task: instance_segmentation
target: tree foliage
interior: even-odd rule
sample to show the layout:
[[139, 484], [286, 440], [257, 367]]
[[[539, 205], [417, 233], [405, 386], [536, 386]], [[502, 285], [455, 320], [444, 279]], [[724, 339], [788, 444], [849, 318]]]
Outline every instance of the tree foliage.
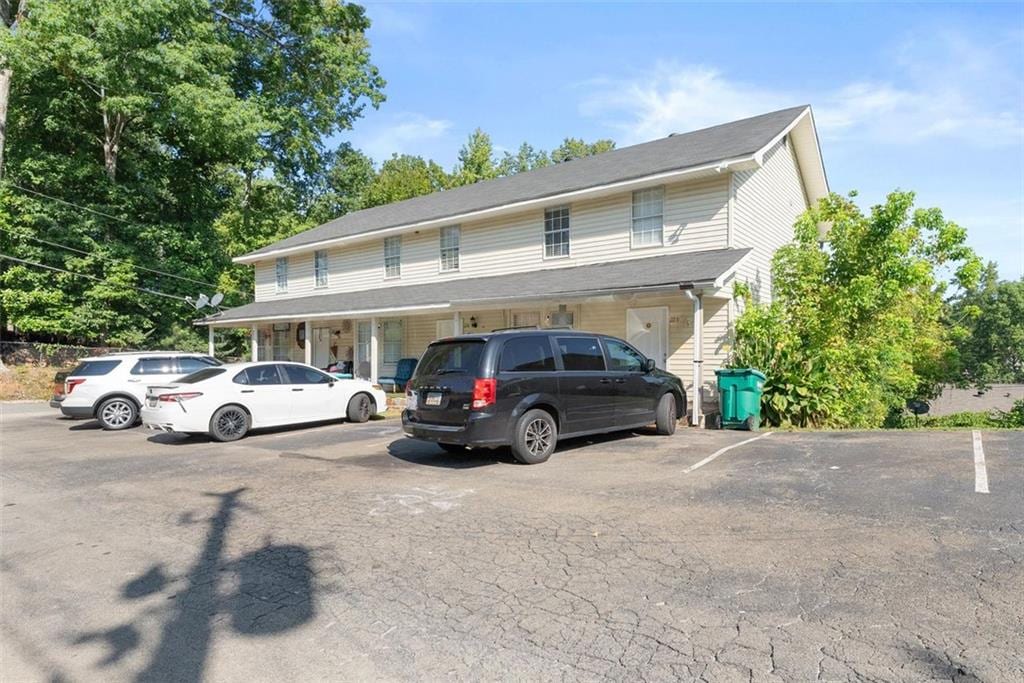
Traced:
[[[778, 250], [773, 263], [773, 304], [755, 305], [742, 285], [738, 292], [746, 301], [746, 309], [736, 322], [736, 344], [729, 364], [738, 367], [757, 367], [767, 374], [761, 417], [772, 425], [851, 427], [880, 427], [890, 410], [901, 409], [908, 398], [931, 394], [956, 366], [951, 330], [942, 324], [946, 288], [971, 288], [978, 278], [981, 263], [965, 243], [965, 229], [944, 219], [939, 209], [913, 209], [913, 193], [896, 191], [865, 216], [851, 200], [833, 194], [805, 213], [795, 225], [795, 242]], [[821, 224], [830, 226], [825, 245], [818, 241]], [[940, 272], [949, 272], [949, 281], [941, 279]]]
[[995, 264], [989, 263], [977, 286], [968, 288], [953, 302], [949, 316], [950, 326], [961, 331], [955, 339], [960, 369], [958, 378], [961, 383], [985, 387], [994, 382], [1024, 382], [1024, 278], [1016, 281], [999, 281]]

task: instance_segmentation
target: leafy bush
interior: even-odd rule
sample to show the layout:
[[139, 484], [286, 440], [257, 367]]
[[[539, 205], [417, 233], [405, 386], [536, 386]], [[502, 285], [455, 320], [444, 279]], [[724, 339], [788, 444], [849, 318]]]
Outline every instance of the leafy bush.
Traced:
[[[747, 285], [737, 284], [735, 294], [745, 302], [745, 310], [735, 324], [736, 342], [728, 366], [760, 368], [767, 376], [761, 415], [766, 424], [779, 426], [880, 427], [893, 410], [901, 410], [907, 397], [932, 394], [940, 381], [949, 375], [954, 355], [947, 328], [941, 322], [946, 284], [935, 275], [939, 268], [951, 273], [954, 286], [972, 285], [981, 270], [980, 262], [965, 242], [966, 231], [943, 218], [938, 209], [913, 210], [913, 193], [893, 192], [866, 217], [851, 200], [832, 194], [802, 215], [795, 225], [795, 242], [780, 248], [773, 259], [773, 304], [756, 304]], [[830, 225], [827, 246], [819, 243], [819, 225]]]
[[886, 421], [885, 427], [899, 429], [920, 427], [921, 428], [1006, 428], [1011, 429], [1024, 428], [1024, 400], [1017, 400], [1010, 411], [994, 410], [990, 412], [962, 412], [941, 416], [925, 416], [918, 418], [904, 412], [893, 412]]

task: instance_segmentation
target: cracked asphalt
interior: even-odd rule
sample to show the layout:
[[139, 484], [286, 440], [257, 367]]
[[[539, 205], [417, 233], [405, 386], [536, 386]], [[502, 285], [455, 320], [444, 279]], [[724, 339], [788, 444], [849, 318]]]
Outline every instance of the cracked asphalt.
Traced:
[[644, 432], [568, 442], [544, 466], [519, 466], [504, 452], [449, 456], [432, 446], [404, 439], [395, 420], [262, 433], [230, 445], [147, 432], [104, 433], [93, 423], [62, 420], [44, 405], [0, 405], [0, 533], [0, 677], [5, 681], [499, 680], [916, 681], [1020, 681], [1024, 671], [1024, 432], [984, 432], [983, 438], [990, 494], [975, 493], [971, 432], [778, 433], [741, 445], [687, 474], [686, 468], [751, 434], [680, 429], [673, 438]]

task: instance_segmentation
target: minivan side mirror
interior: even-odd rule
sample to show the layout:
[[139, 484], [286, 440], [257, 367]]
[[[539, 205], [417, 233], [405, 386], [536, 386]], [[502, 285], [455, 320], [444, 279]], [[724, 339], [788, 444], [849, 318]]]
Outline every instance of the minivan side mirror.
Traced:
[[654, 359], [646, 358], [644, 366], [645, 372], [651, 373], [656, 368], [656, 364]]

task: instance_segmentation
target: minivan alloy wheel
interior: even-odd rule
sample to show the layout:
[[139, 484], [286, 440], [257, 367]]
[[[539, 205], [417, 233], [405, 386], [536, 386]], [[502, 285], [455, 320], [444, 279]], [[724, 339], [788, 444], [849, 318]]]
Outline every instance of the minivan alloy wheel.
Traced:
[[528, 424], [525, 433], [525, 440], [527, 448], [531, 454], [537, 456], [547, 451], [550, 446], [553, 435], [552, 430], [548, 422], [542, 419], [535, 419]]

